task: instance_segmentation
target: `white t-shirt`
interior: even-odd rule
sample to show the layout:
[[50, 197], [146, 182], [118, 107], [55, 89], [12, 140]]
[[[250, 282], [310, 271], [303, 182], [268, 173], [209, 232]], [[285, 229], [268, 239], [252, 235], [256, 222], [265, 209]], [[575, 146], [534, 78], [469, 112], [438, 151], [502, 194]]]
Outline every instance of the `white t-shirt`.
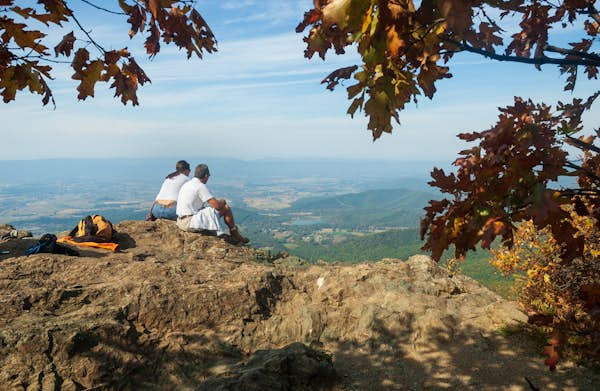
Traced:
[[176, 176], [172, 178], [166, 178], [163, 183], [159, 192], [155, 199], [156, 200], [177, 200], [179, 192], [183, 184], [187, 182], [190, 178], [184, 174], [181, 173]]
[[214, 198], [208, 187], [197, 178], [195, 177], [182, 185], [177, 200], [177, 205], [176, 212], [177, 216], [185, 216], [194, 215], [204, 207], [204, 203], [208, 201], [209, 199]]

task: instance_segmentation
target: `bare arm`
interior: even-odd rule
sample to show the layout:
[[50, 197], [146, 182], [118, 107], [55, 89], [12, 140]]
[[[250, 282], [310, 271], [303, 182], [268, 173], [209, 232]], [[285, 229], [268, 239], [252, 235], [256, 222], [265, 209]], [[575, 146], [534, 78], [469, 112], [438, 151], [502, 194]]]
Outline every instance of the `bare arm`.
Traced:
[[211, 198], [206, 202], [208, 202], [210, 206], [214, 208], [214, 209], [221, 210], [225, 207], [226, 203], [227, 202], [223, 199], [216, 200], [218, 199], [215, 198]]

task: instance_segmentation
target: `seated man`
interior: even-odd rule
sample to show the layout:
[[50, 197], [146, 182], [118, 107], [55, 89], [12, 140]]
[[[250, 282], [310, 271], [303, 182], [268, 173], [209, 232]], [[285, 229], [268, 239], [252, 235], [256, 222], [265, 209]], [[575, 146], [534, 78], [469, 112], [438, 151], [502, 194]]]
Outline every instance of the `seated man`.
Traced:
[[209, 167], [205, 164], [200, 164], [195, 169], [194, 177], [183, 185], [180, 190], [178, 195], [176, 211], [177, 217], [177, 224], [180, 229], [191, 232], [204, 230], [215, 231], [220, 236], [224, 234], [223, 228], [220, 219], [221, 216], [229, 228], [231, 236], [237, 243], [246, 244], [249, 240], [241, 235], [235, 223], [232, 211], [224, 199], [216, 200], [206, 185], [210, 175]]

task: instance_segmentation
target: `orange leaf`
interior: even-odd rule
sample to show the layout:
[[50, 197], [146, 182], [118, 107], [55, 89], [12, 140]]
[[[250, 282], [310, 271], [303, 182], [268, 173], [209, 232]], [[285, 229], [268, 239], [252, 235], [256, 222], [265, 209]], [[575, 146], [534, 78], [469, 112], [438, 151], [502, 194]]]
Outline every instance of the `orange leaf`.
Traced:
[[387, 47], [389, 51], [393, 56], [397, 56], [400, 49], [406, 46], [405, 42], [400, 38], [396, 30], [395, 26], [392, 26], [387, 29]]
[[317, 21], [321, 19], [321, 12], [317, 9], [313, 9], [309, 10], [311, 11], [305, 12], [303, 21], [299, 23], [295, 30], [298, 33], [302, 32], [308, 25], [316, 23]]

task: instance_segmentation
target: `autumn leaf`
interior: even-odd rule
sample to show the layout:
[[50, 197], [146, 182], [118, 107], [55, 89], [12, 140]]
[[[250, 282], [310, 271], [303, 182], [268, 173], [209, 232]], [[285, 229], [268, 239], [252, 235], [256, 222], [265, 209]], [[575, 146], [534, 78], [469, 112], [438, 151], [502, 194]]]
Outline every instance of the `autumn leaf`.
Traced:
[[93, 97], [95, 84], [100, 80], [101, 74], [104, 68], [101, 60], [96, 60], [87, 64], [77, 73], [73, 77], [73, 79], [80, 80], [80, 83], [77, 89], [79, 92], [78, 99], [84, 100], [89, 96]]
[[4, 28], [4, 32], [0, 36], [4, 42], [8, 42], [12, 38], [18, 46], [22, 48], [29, 48], [38, 53], [43, 54], [47, 48], [43, 45], [37, 42], [39, 39], [43, 38], [47, 35], [37, 30], [26, 30], [27, 25], [22, 23], [12, 23], [12, 20], [5, 20], [0, 26]]
[[311, 24], [315, 24], [317, 21], [321, 19], [321, 12], [317, 9], [311, 9], [310, 11], [306, 12], [305, 12], [303, 20], [299, 23], [295, 30], [298, 33], [302, 32], [307, 26]]
[[114, 97], [121, 97], [121, 102], [125, 105], [131, 101], [133, 106], [139, 105], [138, 99], [136, 94], [137, 88], [136, 82], [130, 77], [129, 77], [123, 73], [119, 73], [113, 78], [113, 82], [109, 87], [115, 89]]
[[453, 188], [456, 184], [456, 177], [454, 173], [451, 173], [448, 175], [445, 174], [444, 170], [436, 168], [434, 168], [430, 175], [433, 179], [433, 181], [428, 182], [429, 185], [440, 188], [443, 191], [448, 191]]
[[69, 16], [71, 15], [70, 10], [61, 2], [55, 2], [56, 7], [45, 7], [50, 12], [39, 14], [35, 9], [29, 8], [24, 9], [18, 6], [12, 7], [11, 10], [19, 15], [25, 19], [31, 18], [36, 20], [48, 26], [51, 22], [60, 26], [62, 21], [67, 21]]
[[497, 218], [491, 218], [487, 220], [482, 229], [481, 240], [481, 247], [489, 249], [491, 244], [497, 236], [506, 234], [507, 230], [509, 229], [503, 221], [496, 217]]
[[392, 56], [397, 56], [400, 49], [404, 47], [406, 44], [397, 34], [395, 26], [390, 26], [387, 31], [387, 47], [389, 51]]
[[58, 57], [59, 53], [67, 57], [70, 57], [76, 39], [74, 33], [70, 31], [70, 33], [63, 36], [63, 38], [59, 44], [55, 46], [54, 50], [55, 52], [55, 56]]
[[309, 36], [303, 39], [307, 44], [307, 48], [305, 51], [305, 57], [310, 59], [316, 52], [323, 59], [325, 59], [326, 52], [332, 46], [330, 42], [325, 38], [321, 31], [321, 30], [313, 28], [310, 32]]
[[560, 358], [558, 351], [554, 346], [550, 345], [549, 346], [545, 346], [542, 353], [548, 357], [544, 360], [544, 364], [549, 367], [550, 370], [553, 371], [556, 369], [556, 366]]
[[151, 58], [155, 56], [160, 50], [160, 42], [159, 44], [160, 33], [158, 28], [155, 23], [151, 23], [149, 30], [150, 34], [147, 38], [144, 44], [146, 51], [150, 56]]
[[361, 96], [361, 97], [354, 99], [352, 103], [348, 109], [347, 113], [351, 115], [353, 117], [357, 109], [362, 109], [364, 101], [364, 96]]
[[141, 7], [136, 5], [132, 6], [127, 5], [124, 0], [120, 0], [121, 7], [129, 17], [126, 21], [131, 24], [131, 28], [129, 32], [129, 36], [132, 37], [139, 32], [143, 32], [145, 28], [146, 22], [146, 14]]
[[327, 27], [335, 24], [339, 29], [343, 30], [347, 27], [349, 16], [349, 10], [353, 0], [330, 0], [321, 11], [323, 24]]
[[433, 63], [427, 63], [422, 67], [417, 79], [420, 86], [427, 97], [432, 98], [436, 91], [435, 82], [440, 79], [451, 77], [448, 73], [448, 67], [439, 67]]
[[380, 137], [383, 132], [391, 133], [392, 130], [391, 119], [393, 115], [391, 109], [389, 98], [384, 92], [376, 92], [371, 94], [364, 106], [364, 111], [369, 117], [368, 127], [372, 132], [374, 141], [375, 140]]
[[326, 78], [321, 81], [322, 84], [327, 82], [327, 89], [333, 90], [338, 83], [342, 80], [346, 80], [351, 78], [352, 74], [359, 68], [355, 65], [347, 67], [340, 68], [329, 74]]
[[52, 101], [54, 106], [56, 106], [53, 95], [51, 90], [44, 79], [40, 76], [39, 81], [41, 88], [40, 92], [43, 96], [42, 101], [43, 105], [47, 105], [50, 101]]
[[125, 66], [125, 68], [129, 74], [134, 75], [135, 75], [137, 82], [142, 85], [146, 83], [147, 82], [151, 82], [151, 81], [143, 70], [137, 63], [134, 58], [133, 59], [132, 57], [128, 59], [128, 63]]
[[535, 223], [541, 226], [545, 226], [549, 221], [548, 221], [552, 214], [560, 213], [560, 209], [555, 201], [553, 200], [552, 193], [546, 189], [542, 183], [538, 183], [533, 186], [532, 192], [528, 200], [531, 204], [528, 208], [528, 213], [533, 219]]

